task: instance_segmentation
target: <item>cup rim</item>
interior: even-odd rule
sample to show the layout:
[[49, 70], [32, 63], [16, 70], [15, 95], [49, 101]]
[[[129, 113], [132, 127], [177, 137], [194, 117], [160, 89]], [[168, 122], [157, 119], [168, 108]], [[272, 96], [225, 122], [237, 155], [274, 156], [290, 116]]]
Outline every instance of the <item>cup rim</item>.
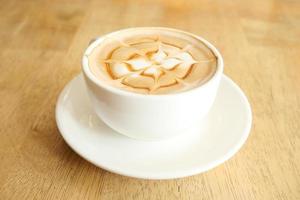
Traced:
[[[90, 43], [84, 52], [82, 59], [82, 70], [88, 79], [98, 86], [110, 92], [118, 95], [134, 97], [145, 98], [164, 98], [180, 96], [194, 93], [204, 88], [220, 76], [223, 72], [224, 65], [222, 56], [216, 47], [209, 42], [203, 38], [199, 36], [192, 33], [173, 28], [161, 27], [135, 27], [133, 28], [128, 28], [117, 30], [99, 37]], [[158, 94], [147, 94], [137, 93], [120, 89], [101, 82], [95, 76], [90, 69], [88, 61], [88, 56], [93, 50], [96, 47], [103, 41], [104, 37], [112, 34], [116, 34], [123, 31], [130, 30], [132, 29], [161, 29], [174, 32], [186, 34], [195, 38], [199, 40], [205, 44], [214, 54], [217, 58], [217, 68], [215, 72], [210, 79], [206, 81], [202, 84], [196, 87], [187, 90], [174, 93]]]

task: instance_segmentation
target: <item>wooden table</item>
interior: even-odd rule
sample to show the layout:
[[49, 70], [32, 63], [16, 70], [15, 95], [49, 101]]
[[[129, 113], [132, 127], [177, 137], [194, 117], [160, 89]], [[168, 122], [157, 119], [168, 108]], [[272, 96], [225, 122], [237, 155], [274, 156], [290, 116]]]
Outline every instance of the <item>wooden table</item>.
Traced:
[[[152, 0], [136, 1], [132, 0], [92, 1], [82, 0], [64, 1], [7, 1], [1, 0], [0, 5], [0, 199], [170, 199], [300, 199], [300, 1], [255, 0], [239, 2], [235, 1], [181, 0], [174, 1]], [[250, 101], [253, 112], [253, 124], [250, 136], [243, 148], [229, 161], [205, 173], [186, 178], [166, 181], [150, 181], [124, 177], [98, 168], [81, 158], [68, 147], [59, 133], [55, 122], [54, 111], [57, 98], [64, 85], [80, 72], [81, 55], [91, 38], [122, 28], [135, 26], [162, 26], [173, 27], [199, 34], [216, 45], [224, 56], [225, 64], [225, 73], [233, 79], [244, 90]]]

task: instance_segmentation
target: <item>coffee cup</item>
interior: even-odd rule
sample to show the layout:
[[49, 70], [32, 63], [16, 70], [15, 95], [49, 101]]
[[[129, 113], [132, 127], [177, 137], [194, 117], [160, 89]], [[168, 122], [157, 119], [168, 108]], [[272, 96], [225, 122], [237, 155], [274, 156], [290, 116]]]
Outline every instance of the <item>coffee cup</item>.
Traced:
[[209, 48], [216, 58], [216, 68], [213, 74], [204, 83], [190, 89], [173, 93], [155, 94], [146, 94], [123, 90], [119, 88], [100, 80], [95, 75], [92, 71], [89, 61], [89, 57], [95, 48], [103, 43], [108, 36], [118, 37], [124, 30], [117, 31], [100, 37], [90, 43], [83, 56], [82, 63], [82, 69], [87, 89], [93, 109], [100, 119], [117, 132], [132, 138], [146, 140], [154, 140], [172, 137], [179, 134], [184, 134], [186, 130], [194, 126], [208, 113], [213, 104], [223, 72], [223, 60], [221, 55], [217, 49], [210, 43], [204, 39], [196, 35], [190, 33], [175, 29], [156, 27], [145, 27], [141, 28], [135, 28], [127, 29], [124, 31], [137, 30], [141, 30], [146, 31], [155, 29], [167, 31], [190, 36], [198, 40]]

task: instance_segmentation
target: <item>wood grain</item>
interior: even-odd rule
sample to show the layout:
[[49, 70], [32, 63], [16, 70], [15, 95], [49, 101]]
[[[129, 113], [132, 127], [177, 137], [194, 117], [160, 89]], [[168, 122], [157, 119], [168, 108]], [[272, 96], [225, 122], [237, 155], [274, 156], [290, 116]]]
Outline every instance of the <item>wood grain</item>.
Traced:
[[[229, 1], [187, 0], [170, 1], [164, 0], [123, 1], [119, 0], [106, 1], [90, 0], [36, 1], [0, 0], [0, 150], [0, 199], [226, 199], [300, 199], [300, 9], [300, 2], [295, 0], [282, 1], [276, 0]], [[225, 64], [225, 73], [240, 85], [248, 97], [252, 106], [254, 119], [250, 137], [240, 152], [227, 162], [205, 173], [186, 178], [166, 181], [149, 181], [125, 177], [107, 172], [92, 165], [73, 152], [62, 139], [55, 124], [54, 113], [56, 100], [64, 85], [80, 72], [80, 61], [82, 53], [91, 38], [119, 29], [134, 26], [164, 26], [182, 29], [202, 36], [216, 45], [224, 56]]]

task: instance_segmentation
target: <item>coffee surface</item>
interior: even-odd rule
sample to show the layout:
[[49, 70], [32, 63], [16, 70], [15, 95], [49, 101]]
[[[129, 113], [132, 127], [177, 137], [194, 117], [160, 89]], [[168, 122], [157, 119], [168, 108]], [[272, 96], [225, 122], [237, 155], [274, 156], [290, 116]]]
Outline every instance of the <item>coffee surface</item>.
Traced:
[[94, 48], [90, 55], [88, 55], [89, 66], [92, 72], [99, 80], [104, 82], [117, 88], [133, 92], [147, 94], [164, 94], [180, 92], [194, 88], [206, 82], [215, 73], [217, 65], [217, 59], [213, 52], [200, 40], [186, 33], [170, 29], [158, 28], [138, 28], [134, 29], [128, 29], [104, 36], [100, 44]]

